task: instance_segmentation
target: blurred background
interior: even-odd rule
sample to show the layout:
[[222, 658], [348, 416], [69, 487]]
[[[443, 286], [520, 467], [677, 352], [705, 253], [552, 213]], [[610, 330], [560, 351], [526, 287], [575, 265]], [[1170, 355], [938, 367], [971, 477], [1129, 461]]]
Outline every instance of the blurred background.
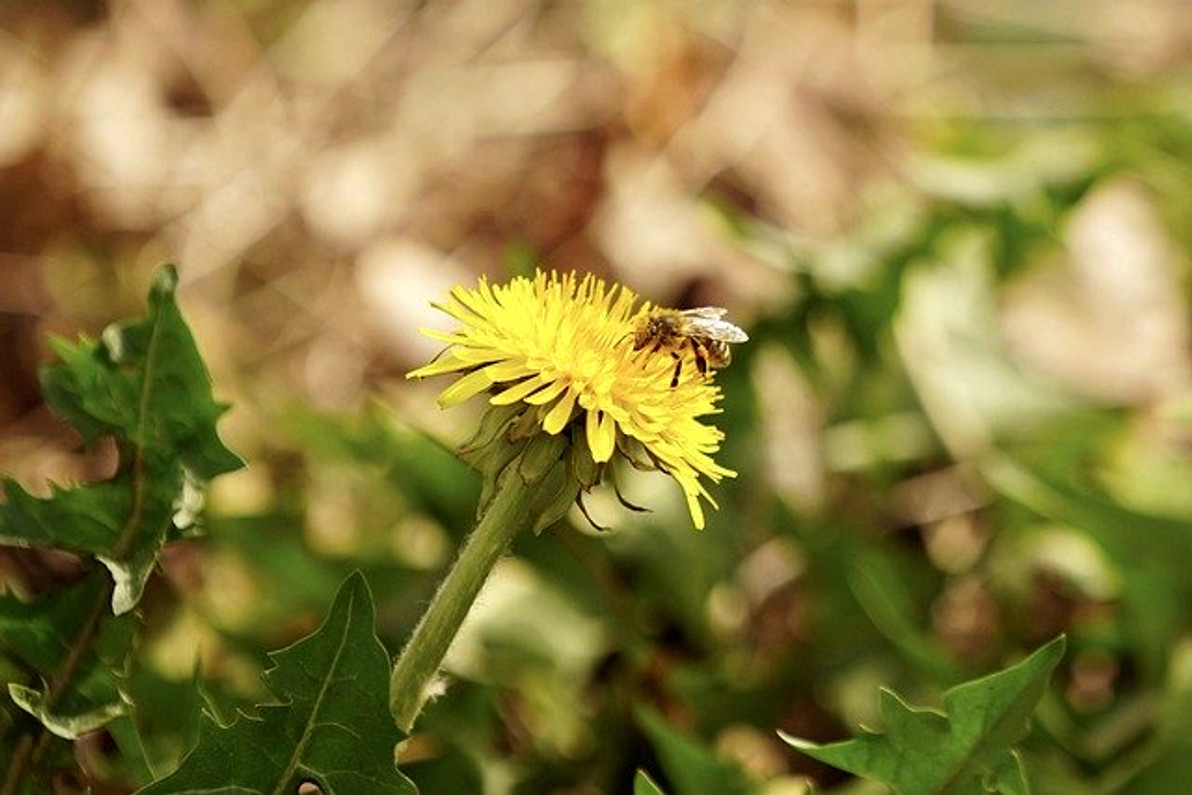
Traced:
[[[1192, 230], [1192, 19], [1183, 0], [814, 0], [794, 1], [408, 0], [51, 0], [0, 3], [0, 472], [37, 491], [110, 473], [111, 451], [87, 450], [42, 405], [36, 369], [50, 360], [49, 335], [98, 334], [109, 321], [142, 314], [154, 267], [178, 263], [181, 302], [228, 412], [220, 430], [250, 466], [211, 485], [207, 539], [169, 549], [146, 602], [145, 687], [184, 687], [198, 660], [212, 696], [234, 705], [263, 700], [264, 654], [314, 629], [347, 571], [363, 568], [379, 603], [379, 634], [396, 653], [473, 518], [479, 482], [450, 453], [474, 426], [478, 406], [439, 411], [433, 398], [445, 383], [407, 384], [403, 375], [439, 350], [417, 327], [451, 327], [430, 305], [452, 286], [547, 268], [595, 272], [668, 306], [722, 305], [753, 337], [723, 374], [723, 463], [741, 475], [712, 489], [721, 506], [704, 533], [692, 532], [678, 489], [663, 476], [630, 478], [628, 495], [654, 512], [632, 516], [600, 492], [589, 503], [605, 534], [578, 518], [515, 545], [448, 659], [455, 678], [406, 749], [410, 774], [428, 792], [624, 792], [640, 767], [673, 792], [873, 791], [786, 748], [774, 729], [825, 742], [874, 724], [880, 685], [929, 704], [949, 685], [1003, 666], [1063, 631], [1070, 649], [1026, 748], [1038, 792], [1163, 792], [1188, 765], [1192, 670], [1192, 447], [1187, 272]], [[0, 577], [16, 593], [38, 593], [70, 573], [69, 561], [10, 555]], [[185, 720], [165, 714], [156, 753], [167, 767], [188, 747]]]

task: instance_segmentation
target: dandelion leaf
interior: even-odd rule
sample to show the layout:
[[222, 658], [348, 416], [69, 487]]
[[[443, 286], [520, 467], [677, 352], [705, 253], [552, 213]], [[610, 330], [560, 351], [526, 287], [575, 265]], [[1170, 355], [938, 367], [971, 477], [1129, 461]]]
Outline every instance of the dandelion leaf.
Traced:
[[150, 293], [148, 316], [141, 320], [110, 326], [99, 341], [55, 342], [61, 362], [42, 371], [42, 386], [47, 401], [57, 414], [77, 428], [88, 442], [107, 436], [114, 440], [120, 455], [118, 471], [110, 480], [69, 489], [56, 488], [48, 498], [36, 498], [11, 480], [3, 483], [6, 501], [0, 505], [0, 543], [18, 546], [55, 547], [95, 556], [111, 571], [115, 584], [111, 607], [119, 615], [135, 607], [161, 546], [192, 531], [205, 481], [240, 467], [243, 462], [220, 442], [214, 423], [226, 408], [212, 400], [210, 378], [173, 297], [178, 275], [169, 265], [160, 270]]
[[136, 657], [120, 683], [123, 697], [136, 707], [105, 726], [128, 767], [129, 778], [145, 784], [178, 767], [183, 757], [197, 742], [199, 725], [205, 693], [198, 664], [189, 679], [179, 680], [159, 674], [153, 665]]
[[[27, 605], [11, 597], [0, 599], [0, 655], [19, 664], [22, 669], [37, 673], [25, 681], [9, 681], [8, 694], [19, 707], [35, 717], [55, 734], [66, 739], [72, 739], [101, 726], [124, 710], [115, 673], [123, 668], [131, 646], [133, 625], [130, 617], [109, 618], [99, 622], [93, 614], [100, 601], [104, 585], [98, 570], [75, 585], [49, 594]], [[47, 683], [62, 673], [68, 665], [74, 668], [67, 687], [51, 692]]]
[[1013, 747], [1028, 731], [1029, 720], [1054, 668], [1063, 656], [1066, 641], [1061, 637], [1043, 646], [1023, 661], [1000, 672], [956, 686], [943, 695], [943, 712], [913, 708], [891, 691], [882, 690], [880, 708], [885, 732], [866, 732], [853, 740], [821, 745], [783, 734], [783, 739], [798, 750], [822, 762], [872, 780], [883, 782], [902, 795], [934, 795], [995, 792], [1007, 795], [1020, 795], [1029, 791], [1019, 757]]
[[62, 362], [42, 371], [42, 389], [51, 407], [90, 439], [111, 435], [152, 455], [166, 455], [175, 457], [200, 480], [207, 480], [240, 467], [243, 462], [220, 441], [214, 425], [227, 407], [212, 400], [210, 377], [174, 298], [178, 273], [167, 265], [158, 272], [150, 292], [148, 316], [143, 319], [108, 326], [98, 343], [87, 341], [75, 344], [58, 341], [54, 346]]
[[223, 792], [254, 793], [295, 792], [303, 782], [312, 782], [326, 795], [364, 795], [416, 791], [413, 784], [394, 768], [393, 748], [402, 737], [392, 721], [387, 704], [389, 657], [375, 634], [373, 602], [362, 574], [355, 573], [342, 585], [325, 622], [315, 633], [285, 649], [269, 654], [275, 666], [264, 674], [265, 683], [281, 702], [259, 707], [257, 717], [240, 714], [232, 725], [222, 726], [206, 714], [200, 725], [198, 743], [173, 774], [140, 790], [140, 795]]

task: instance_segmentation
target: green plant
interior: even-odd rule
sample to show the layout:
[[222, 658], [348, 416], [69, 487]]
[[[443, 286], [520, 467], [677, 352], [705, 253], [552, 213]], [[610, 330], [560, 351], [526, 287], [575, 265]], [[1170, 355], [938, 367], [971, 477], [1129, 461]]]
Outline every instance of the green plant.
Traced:
[[148, 317], [107, 328], [100, 339], [54, 343], [61, 363], [45, 368], [41, 380], [47, 403], [90, 444], [111, 439], [118, 453], [118, 470], [109, 480], [68, 488], [56, 487], [50, 497], [36, 498], [11, 480], [4, 483], [6, 501], [0, 505], [0, 541], [15, 546], [65, 550], [79, 557], [82, 571], [77, 581], [26, 603], [9, 594], [0, 601], [0, 650], [9, 666], [8, 691], [13, 700], [2, 710], [0, 759], [6, 772], [2, 791], [6, 793], [37, 791], [33, 782], [45, 783], [70, 754], [70, 742], [127, 712], [123, 684], [134, 646], [136, 609], [162, 547], [194, 533], [205, 482], [241, 466], [241, 460], [220, 442], [214, 424], [225, 408], [212, 400], [209, 377], [173, 296], [178, 278], [172, 267], [161, 268], [151, 291]]

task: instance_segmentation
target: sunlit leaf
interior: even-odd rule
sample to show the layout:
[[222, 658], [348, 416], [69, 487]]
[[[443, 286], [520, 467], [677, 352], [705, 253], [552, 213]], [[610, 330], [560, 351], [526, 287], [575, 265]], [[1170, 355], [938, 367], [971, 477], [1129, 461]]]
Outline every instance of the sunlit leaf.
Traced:
[[294, 792], [304, 782], [314, 782], [327, 795], [361, 795], [415, 791], [412, 783], [395, 769], [392, 752], [400, 737], [387, 706], [389, 656], [375, 635], [373, 601], [362, 575], [355, 573], [343, 584], [324, 624], [314, 634], [270, 656], [276, 665], [264, 675], [267, 686], [283, 701], [259, 707], [259, 718], [241, 714], [232, 726], [222, 727], [206, 715], [201, 723], [198, 743], [175, 773], [141, 790], [142, 795], [223, 791], [254, 793]]
[[0, 543], [21, 546], [52, 546], [95, 556], [110, 570], [115, 584], [111, 604], [117, 615], [131, 610], [138, 602], [161, 545], [189, 531], [201, 502], [201, 484], [214, 476], [239, 468], [242, 462], [219, 441], [214, 424], [225, 408], [212, 400], [209, 376], [173, 297], [178, 277], [172, 266], [160, 269], [150, 294], [147, 318], [107, 328], [99, 342], [55, 343], [61, 362], [42, 371], [42, 385], [48, 404], [90, 440], [110, 435], [120, 451], [119, 471], [111, 480], [71, 489], [56, 489], [48, 499], [37, 499], [12, 481], [3, 484], [8, 499], [0, 505]]
[[241, 467], [242, 461], [221, 443], [214, 425], [227, 408], [212, 399], [210, 377], [174, 298], [178, 277], [172, 265], [159, 269], [149, 295], [149, 312], [145, 319], [108, 326], [98, 344], [85, 340], [77, 345], [59, 341], [54, 346], [63, 362], [42, 372], [42, 387], [50, 407], [91, 439], [109, 435], [135, 446], [148, 455], [175, 455], [196, 477], [206, 480]]
[[994, 792], [1016, 795], [1029, 791], [1021, 763], [1013, 747], [1027, 732], [1030, 718], [1054, 668], [1063, 656], [1066, 641], [1061, 637], [1048, 643], [1025, 660], [1002, 671], [952, 688], [943, 696], [943, 712], [912, 707], [891, 691], [882, 690], [880, 707], [884, 732], [865, 731], [859, 738], [823, 745], [782, 734], [784, 740], [805, 754], [846, 771], [890, 785], [898, 793], [905, 795]]
[[112, 611], [121, 615], [131, 610], [139, 599], [156, 559], [156, 553], [174, 530], [175, 501], [181, 490], [181, 473], [171, 464], [158, 471], [123, 472], [113, 480], [66, 490], [59, 489], [48, 499], [35, 498], [13, 483], [7, 483], [8, 501], [0, 505], [0, 544], [55, 547], [94, 555], [110, 570], [115, 584], [112, 596]]

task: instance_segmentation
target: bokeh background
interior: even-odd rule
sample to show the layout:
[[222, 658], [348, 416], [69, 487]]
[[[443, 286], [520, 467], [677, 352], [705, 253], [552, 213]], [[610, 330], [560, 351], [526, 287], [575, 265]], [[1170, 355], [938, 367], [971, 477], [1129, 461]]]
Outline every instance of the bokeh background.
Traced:
[[[451, 325], [429, 306], [452, 286], [547, 268], [596, 272], [664, 305], [724, 305], [753, 338], [724, 373], [723, 462], [741, 473], [713, 490], [722, 507], [703, 534], [691, 531], [677, 488], [661, 476], [630, 479], [628, 495], [654, 512], [633, 516], [600, 492], [588, 502], [604, 534], [577, 515], [543, 536], [517, 542], [448, 660], [455, 679], [407, 749], [411, 775], [429, 792], [624, 792], [639, 766], [675, 792], [866, 788], [787, 749], [775, 728], [825, 742], [874, 723], [879, 685], [931, 704], [945, 686], [1000, 667], [1064, 630], [1071, 648], [1027, 747], [1028, 768], [1040, 792], [1167, 792], [1188, 751], [1192, 524], [1188, 261], [1192, 227], [1192, 16], [1183, 0], [719, 0], [623, 3], [606, 0], [115, 0], [0, 2], [0, 471], [32, 488], [105, 476], [112, 451], [85, 449], [41, 404], [36, 369], [50, 359], [49, 335], [98, 334], [109, 321], [141, 314], [154, 267], [178, 264], [181, 302], [228, 412], [221, 431], [250, 466], [211, 485], [207, 539], [170, 550], [146, 604], [145, 679], [164, 689], [186, 683], [198, 662], [212, 696], [237, 705], [262, 700], [263, 654], [317, 627], [342, 576], [362, 567], [379, 601], [379, 633], [395, 653], [473, 519], [478, 482], [449, 452], [473, 427], [476, 408], [437, 409], [439, 383], [407, 384], [403, 374], [438, 351], [416, 328]], [[69, 559], [6, 553], [0, 583], [31, 595], [72, 574]], [[166, 765], [186, 749], [186, 731], [164, 714], [158, 753]], [[694, 757], [712, 773], [685, 782]]]

